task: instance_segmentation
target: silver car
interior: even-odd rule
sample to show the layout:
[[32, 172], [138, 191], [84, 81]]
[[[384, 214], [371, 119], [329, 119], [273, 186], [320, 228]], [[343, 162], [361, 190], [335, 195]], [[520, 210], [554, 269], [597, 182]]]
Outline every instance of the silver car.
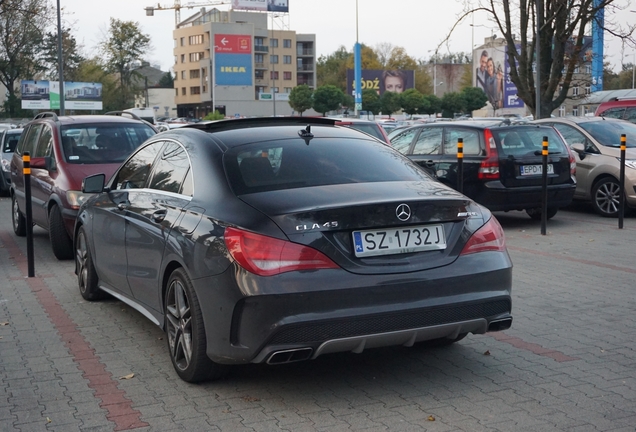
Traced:
[[622, 133], [626, 135], [626, 163], [624, 189], [627, 207], [636, 208], [636, 124], [622, 120], [598, 117], [569, 117], [567, 118], [553, 118], [538, 120], [533, 123], [552, 124], [563, 136], [575, 154], [576, 162], [576, 175], [577, 185], [574, 198], [591, 202], [594, 209], [597, 213], [605, 217], [617, 217], [619, 212], [620, 194], [620, 141]]
[[0, 132], [0, 159], [2, 174], [0, 177], [0, 194], [4, 195], [8, 195], [10, 188], [10, 163], [15, 149], [23, 130], [22, 128], [17, 128], [13, 129], [7, 129]]

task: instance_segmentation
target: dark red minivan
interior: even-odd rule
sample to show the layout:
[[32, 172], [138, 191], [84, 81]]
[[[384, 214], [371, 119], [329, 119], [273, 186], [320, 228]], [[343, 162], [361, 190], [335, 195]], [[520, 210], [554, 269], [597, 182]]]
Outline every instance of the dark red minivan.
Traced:
[[28, 151], [31, 157], [31, 199], [33, 223], [48, 230], [53, 252], [58, 259], [71, 259], [73, 255], [72, 234], [76, 216], [81, 204], [89, 195], [81, 192], [82, 180], [89, 175], [103, 173], [108, 179], [127, 157], [145, 140], [156, 134], [154, 127], [135, 116], [129, 114], [109, 115], [58, 116], [53, 112], [40, 113], [25, 126], [10, 165], [13, 230], [17, 236], [26, 236], [25, 210], [26, 206], [23, 167], [23, 154]]

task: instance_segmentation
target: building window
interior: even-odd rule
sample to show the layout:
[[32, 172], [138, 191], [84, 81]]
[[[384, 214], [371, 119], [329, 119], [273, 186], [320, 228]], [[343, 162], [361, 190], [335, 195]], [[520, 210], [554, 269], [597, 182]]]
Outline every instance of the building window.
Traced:
[[279, 78], [279, 72], [277, 71], [271, 71], [270, 74], [270, 79], [273, 80], [278, 80]]
[[261, 37], [255, 37], [254, 40], [254, 44], [257, 46], [261, 46], [265, 44], [265, 38]]
[[255, 63], [261, 64], [264, 63], [264, 55], [262, 54], [255, 54]]
[[186, 79], [186, 71], [184, 70], [185, 71], [181, 71], [181, 79]]
[[278, 64], [278, 55], [270, 55], [270, 63], [274, 64]]
[[285, 64], [291, 64], [292, 62], [292, 56], [288, 55], [284, 55], [283, 58], [284, 61], [282, 62]]
[[279, 92], [279, 88], [277, 87], [272, 87], [272, 89], [274, 93], [278, 93]]
[[263, 79], [264, 77], [264, 71], [262, 70], [256, 70], [255, 73], [255, 78], [258, 79]]
[[181, 37], [180, 40], [180, 44], [181, 46], [185, 46], [185, 37]]
[[189, 37], [189, 45], [196, 45], [203, 44], [204, 40], [203, 35], [195, 35]]
[[186, 94], [186, 88], [184, 87], [182, 87], [182, 95], [185, 96]]
[[175, 88], [175, 97], [178, 97], [179, 95], [179, 89], [177, 88]]
[[279, 47], [278, 46], [278, 39], [272, 38], [270, 40], [270, 47], [275, 48]]
[[589, 84], [585, 86], [585, 94], [587, 95], [591, 94], [591, 87]]
[[292, 72], [286, 71], [284, 72], [283, 73], [283, 79], [286, 80], [291, 80], [292, 78]]
[[579, 115], [578, 113], [579, 109], [578, 111], [578, 106], [573, 106], [572, 114], [573, 116], [577, 116]]
[[196, 62], [204, 58], [204, 53], [202, 52], [195, 52], [189, 54], [189, 61], [192, 62]]
[[194, 69], [196, 70], [191, 70], [189, 71], [189, 75], [190, 79], [195, 79], [200, 78], [200, 70], [198, 69]]
[[182, 54], [181, 57], [181, 63], [185, 63], [185, 54]]
[[203, 85], [202, 90], [203, 93], [206, 93], [206, 87], [207, 86]]
[[291, 94], [292, 88], [290, 87], [285, 87], [284, 90], [284, 92], [289, 94], [290, 92]]
[[292, 40], [290, 39], [284, 39], [283, 42], [283, 47], [286, 48], [292, 48]]
[[579, 94], [579, 88], [578, 86], [574, 86], [573, 88], [572, 86], [572, 96], [578, 96]]
[[198, 86], [192, 86], [194, 87], [190, 87], [190, 95], [197, 95], [201, 93], [201, 88]]
[[574, 73], [578, 74], [579, 72], [579, 66], [577, 66], [579, 65], [575, 66], [573, 73]]
[[591, 74], [591, 65], [587, 64], [585, 66], [585, 73], [589, 75]]
[[559, 117], [564, 117], [566, 112], [565, 106], [563, 105], [559, 107]]
[[174, 64], [177, 64], [178, 60], [178, 56], [176, 55], [174, 55]]

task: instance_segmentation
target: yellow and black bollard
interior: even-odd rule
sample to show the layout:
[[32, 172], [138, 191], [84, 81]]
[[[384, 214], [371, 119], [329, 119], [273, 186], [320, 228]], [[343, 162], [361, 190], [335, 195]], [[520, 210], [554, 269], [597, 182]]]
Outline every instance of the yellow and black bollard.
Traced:
[[626, 134], [621, 134], [621, 141], [620, 148], [621, 152], [620, 165], [619, 191], [620, 195], [619, 208], [619, 221], [618, 228], [621, 229], [623, 228], [624, 219], [625, 203], [625, 192], [624, 188], [625, 182], [625, 174], [626, 152]]
[[458, 138], [457, 147], [457, 190], [461, 193], [463, 193], [463, 138]]
[[548, 173], [548, 158], [549, 152], [548, 147], [549, 145], [547, 136], [544, 135], [542, 145], [542, 207], [541, 230], [541, 234], [546, 236], [547, 228], [547, 219], [548, 197], [547, 183]]
[[28, 277], [34, 277], [34, 261], [33, 238], [32, 206], [31, 197], [31, 184], [30, 177], [31, 173], [30, 162], [30, 152], [24, 152], [22, 160], [23, 162], [23, 173], [25, 189], [25, 211], [26, 227], [27, 249]]

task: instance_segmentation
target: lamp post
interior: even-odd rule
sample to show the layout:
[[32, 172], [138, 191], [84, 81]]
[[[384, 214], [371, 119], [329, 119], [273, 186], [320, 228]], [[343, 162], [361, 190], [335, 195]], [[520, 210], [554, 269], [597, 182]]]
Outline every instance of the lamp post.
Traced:
[[358, 41], [358, 0], [356, 0], [356, 42], [354, 48], [354, 98], [355, 96], [354, 105], [355, 105], [354, 112], [355, 117], [358, 118], [359, 116], [359, 112], [362, 108], [361, 83], [361, 47]]
[[61, 116], [65, 115], [64, 92], [63, 60], [62, 43], [61, 13], [60, 12], [60, 0], [57, 0], [57, 20], [58, 42], [58, 57], [59, 79], [59, 90], [60, 108], [59, 108]]

